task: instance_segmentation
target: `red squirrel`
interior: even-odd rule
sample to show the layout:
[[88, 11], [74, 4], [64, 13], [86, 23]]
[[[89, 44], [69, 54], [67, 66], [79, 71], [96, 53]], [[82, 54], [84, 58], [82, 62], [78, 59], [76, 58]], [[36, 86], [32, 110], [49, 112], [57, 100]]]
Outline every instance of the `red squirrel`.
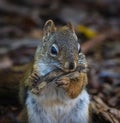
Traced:
[[80, 44], [76, 35], [72, 24], [70, 22], [68, 25], [58, 28], [57, 28], [52, 20], [48, 20], [45, 24], [43, 29], [43, 33], [42, 42], [38, 46], [35, 55], [34, 60], [30, 64], [29, 68], [20, 84], [20, 94], [19, 92], [21, 102], [23, 105], [23, 110], [20, 117], [20, 122], [23, 123], [90, 123], [90, 118], [89, 111], [90, 101], [89, 96], [86, 90], [86, 86], [88, 81], [87, 78], [87, 63], [85, 55], [81, 51]]

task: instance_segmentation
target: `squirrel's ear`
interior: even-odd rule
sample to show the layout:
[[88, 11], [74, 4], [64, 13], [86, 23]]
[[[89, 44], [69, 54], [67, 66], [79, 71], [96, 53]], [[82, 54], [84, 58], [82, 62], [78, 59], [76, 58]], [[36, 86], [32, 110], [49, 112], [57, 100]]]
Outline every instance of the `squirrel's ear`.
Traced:
[[50, 20], [46, 21], [46, 22], [43, 29], [44, 35], [45, 36], [49, 36], [49, 34], [55, 32], [56, 30], [56, 28], [54, 22], [51, 20]]
[[67, 22], [69, 23], [67, 25], [72, 32], [75, 33], [74, 27], [73, 26], [71, 22]]

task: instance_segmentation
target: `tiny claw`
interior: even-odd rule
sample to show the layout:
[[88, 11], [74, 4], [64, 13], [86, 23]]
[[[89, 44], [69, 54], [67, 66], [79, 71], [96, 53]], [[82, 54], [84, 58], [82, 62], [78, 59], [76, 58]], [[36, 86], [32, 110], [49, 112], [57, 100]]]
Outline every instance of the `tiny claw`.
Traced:
[[66, 88], [68, 87], [70, 82], [68, 77], [63, 77], [65, 78], [58, 78], [60, 79], [56, 80], [56, 83], [57, 87]]

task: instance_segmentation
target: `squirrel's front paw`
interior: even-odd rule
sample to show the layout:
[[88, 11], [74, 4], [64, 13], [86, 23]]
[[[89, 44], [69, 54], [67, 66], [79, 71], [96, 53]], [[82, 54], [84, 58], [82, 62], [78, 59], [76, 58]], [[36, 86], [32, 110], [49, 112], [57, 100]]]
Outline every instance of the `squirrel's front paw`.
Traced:
[[42, 90], [46, 87], [47, 83], [47, 82], [44, 81], [40, 83], [35, 87], [31, 89], [31, 92], [37, 95], [41, 93]]
[[67, 77], [62, 77], [58, 79], [57, 78], [56, 83], [57, 87], [60, 87], [65, 89], [69, 87], [70, 81], [71, 80]]

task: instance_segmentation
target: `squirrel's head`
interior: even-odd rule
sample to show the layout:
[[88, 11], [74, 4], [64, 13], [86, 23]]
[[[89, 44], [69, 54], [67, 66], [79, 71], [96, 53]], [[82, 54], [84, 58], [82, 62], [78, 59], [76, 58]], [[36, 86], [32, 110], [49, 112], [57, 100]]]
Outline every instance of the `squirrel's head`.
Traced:
[[[48, 65], [49, 64], [57, 68], [59, 68], [67, 72], [72, 71], [74, 71], [78, 64], [78, 58], [80, 51], [80, 45], [78, 41], [78, 39], [76, 35], [73, 27], [71, 23], [63, 27], [56, 29], [56, 28], [53, 21], [52, 20], [48, 20], [45, 24], [44, 26], [43, 33], [43, 43], [42, 49], [40, 49], [42, 53], [43, 58], [45, 59], [47, 58]], [[39, 51], [38, 52], [39, 54]]]

